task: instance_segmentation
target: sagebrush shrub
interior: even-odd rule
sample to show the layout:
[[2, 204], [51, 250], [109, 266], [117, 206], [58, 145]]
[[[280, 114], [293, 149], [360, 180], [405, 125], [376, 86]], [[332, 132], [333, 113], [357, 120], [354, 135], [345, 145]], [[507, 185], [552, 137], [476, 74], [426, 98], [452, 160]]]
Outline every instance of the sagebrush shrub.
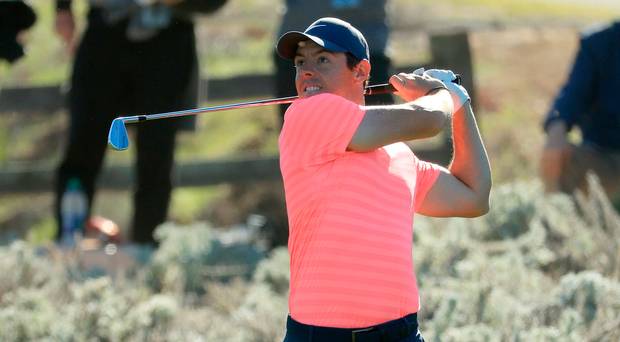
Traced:
[[[596, 182], [591, 180], [589, 195], [541, 195], [541, 185], [536, 182], [521, 182], [498, 187], [492, 193], [491, 211], [486, 217], [475, 219], [433, 219], [416, 215], [413, 257], [421, 295], [420, 327], [427, 341], [620, 341], [620, 263], [618, 251], [620, 220]], [[95, 277], [82, 271], [77, 263], [50, 248], [43, 253], [21, 241], [0, 249], [0, 341], [166, 341], [189, 340], [245, 342], [281, 341], [286, 317], [289, 276], [289, 255], [286, 248], [277, 248], [267, 255], [255, 246], [226, 244], [218, 240], [215, 232], [206, 222], [187, 226], [165, 224], [156, 231], [160, 246], [141, 270], [123, 277]]]

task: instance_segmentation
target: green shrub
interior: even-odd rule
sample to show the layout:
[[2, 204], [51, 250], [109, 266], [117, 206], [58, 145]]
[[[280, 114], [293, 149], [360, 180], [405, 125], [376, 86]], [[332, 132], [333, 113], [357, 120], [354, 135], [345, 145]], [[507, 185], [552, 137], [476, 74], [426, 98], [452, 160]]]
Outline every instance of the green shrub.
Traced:
[[[423, 335], [429, 341], [614, 341], [620, 339], [620, 289], [617, 248], [618, 220], [601, 190], [594, 183], [591, 197], [539, 196], [537, 183], [520, 183], [493, 191], [493, 203], [506, 198], [504, 205], [492, 205], [490, 217], [475, 219], [434, 219], [416, 216], [414, 254], [421, 297], [420, 324]], [[289, 280], [289, 255], [286, 248], [277, 248], [266, 256], [256, 247], [241, 244], [233, 245], [218, 240], [217, 233], [205, 223], [186, 226], [164, 225], [156, 231], [161, 246], [152, 253], [150, 264], [137, 272], [123, 276], [91, 278], [82, 272], [75, 260], [50, 248], [44, 254], [21, 241], [0, 250], [0, 327], [0, 340], [5, 341], [142, 341], [195, 340], [218, 341], [280, 341], [284, 333]]]
[[245, 244], [234, 244], [226, 245], [216, 239], [211, 227], [205, 223], [198, 223], [182, 227], [171, 224], [164, 224], [156, 230], [155, 235], [160, 244], [159, 248], [155, 251], [150, 269], [150, 280], [155, 290], [180, 294], [187, 292], [203, 294], [205, 282], [210, 279], [227, 281], [240, 276], [249, 279], [259, 261], [264, 258], [264, 254], [256, 246]]
[[477, 232], [482, 240], [499, 240], [517, 237], [526, 232], [531, 220], [536, 212], [536, 204], [542, 189], [538, 183], [528, 182], [517, 182], [500, 185], [494, 189], [492, 195], [492, 203], [493, 209], [485, 217], [487, 223], [486, 230]]

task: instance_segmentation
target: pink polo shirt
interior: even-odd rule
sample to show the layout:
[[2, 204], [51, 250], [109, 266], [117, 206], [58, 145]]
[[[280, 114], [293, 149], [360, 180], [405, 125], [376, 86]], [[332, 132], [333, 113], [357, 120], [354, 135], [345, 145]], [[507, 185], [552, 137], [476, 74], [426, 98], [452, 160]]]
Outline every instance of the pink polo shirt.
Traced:
[[395, 319], [417, 311], [420, 305], [412, 257], [413, 216], [439, 174], [439, 166], [418, 159], [404, 143], [396, 143], [365, 153], [345, 151], [365, 113], [362, 107], [339, 96], [331, 94], [320, 94], [295, 101], [286, 112], [284, 125], [279, 138], [280, 164], [284, 182], [289, 224], [290, 280], [289, 310], [293, 319], [309, 325], [349, 328], [364, 327]]

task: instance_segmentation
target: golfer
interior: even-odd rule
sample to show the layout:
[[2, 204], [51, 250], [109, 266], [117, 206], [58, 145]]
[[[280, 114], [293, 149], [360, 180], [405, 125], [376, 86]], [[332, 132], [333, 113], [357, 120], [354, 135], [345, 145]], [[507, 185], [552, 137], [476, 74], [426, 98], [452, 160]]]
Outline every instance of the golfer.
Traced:
[[[466, 89], [452, 82], [456, 76], [449, 70], [431, 70], [391, 76], [390, 81], [405, 104], [384, 106], [365, 106], [363, 94], [371, 68], [369, 48], [363, 35], [347, 22], [334, 18], [323, 18], [314, 22], [303, 32], [287, 32], [279, 39], [276, 49], [281, 57], [293, 61], [296, 69], [295, 83], [299, 98], [287, 110], [279, 139], [280, 165], [284, 182], [289, 223], [290, 278], [289, 313], [285, 341], [423, 341], [418, 328], [417, 315], [420, 305], [412, 257], [413, 215], [475, 217], [488, 212], [491, 183], [490, 166], [474, 117]], [[430, 137], [439, 133], [451, 117], [453, 127], [454, 157], [448, 169], [418, 159], [403, 141]]]

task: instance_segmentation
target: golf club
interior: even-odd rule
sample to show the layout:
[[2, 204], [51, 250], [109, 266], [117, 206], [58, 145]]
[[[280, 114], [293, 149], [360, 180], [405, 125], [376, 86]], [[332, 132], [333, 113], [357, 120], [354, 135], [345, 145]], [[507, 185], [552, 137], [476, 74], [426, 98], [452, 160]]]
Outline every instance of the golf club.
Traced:
[[[280, 98], [259, 100], [239, 103], [177, 111], [155, 114], [120, 117], [114, 119], [111, 125], [108, 136], [108, 143], [113, 149], [121, 151], [127, 149], [129, 145], [129, 140], [125, 124], [161, 119], [179, 117], [219, 111], [254, 107], [290, 103], [297, 99], [298, 95]], [[396, 92], [394, 88], [391, 84], [379, 84], [370, 86], [365, 89], [365, 95], [373, 95]], [[459, 74], [453, 82], [460, 84], [461, 80]]]

